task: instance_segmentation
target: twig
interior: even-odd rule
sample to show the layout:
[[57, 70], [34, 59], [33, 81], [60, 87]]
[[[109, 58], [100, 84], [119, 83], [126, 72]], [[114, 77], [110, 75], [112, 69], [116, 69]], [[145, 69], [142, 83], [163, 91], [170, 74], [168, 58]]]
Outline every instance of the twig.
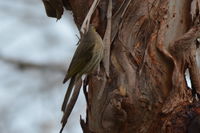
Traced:
[[128, 8], [128, 7], [132, 1], [133, 0], [129, 0], [127, 3], [127, 0], [124, 0], [120, 7], [114, 15], [113, 17], [114, 21], [113, 20], [112, 30], [111, 43], [113, 42], [118, 32], [122, 25], [122, 21], [125, 13]]
[[118, 38], [121, 43], [120, 42], [121, 46], [123, 46], [124, 49], [130, 54], [133, 59], [133, 62], [135, 62], [135, 64], [138, 68], [139, 64], [135, 55], [136, 54], [132, 54], [134, 53], [128, 48], [127, 49], [127, 45], [126, 47], [124, 41], [123, 42], [120, 36], [119, 38]]
[[106, 76], [109, 77], [109, 73], [110, 59], [109, 61], [110, 57], [110, 53], [111, 37], [111, 28], [112, 12], [112, 0], [109, 0], [109, 2], [107, 12], [107, 23], [106, 32], [105, 32], [103, 40], [105, 48], [104, 51], [103, 65], [104, 65], [106, 75], [103, 75], [103, 79], [102, 84], [100, 88], [99, 94], [98, 95], [98, 99], [100, 99], [103, 94], [106, 83]]
[[115, 17], [120, 11], [125, 3], [126, 0], [124, 0], [118, 9], [113, 16]]
[[111, 29], [112, 13], [112, 0], [109, 0], [109, 2], [107, 12], [107, 25], [103, 40], [105, 48], [104, 51], [104, 55], [103, 62], [105, 70], [107, 76], [109, 77], [109, 71], [110, 59], [109, 61], [110, 57], [110, 53], [111, 37]]
[[128, 7], [130, 4], [132, 0], [129, 0], [123, 11], [121, 15], [121, 17], [122, 19], [125, 13], [128, 8]]
[[1, 56], [0, 55], [0, 60], [2, 60], [4, 62], [12, 64], [19, 66], [19, 68], [24, 69], [47, 69], [57, 71], [66, 72], [65, 68], [58, 64], [57, 65], [47, 64], [43, 64], [43, 65], [30, 62], [28, 62], [20, 60], [9, 58]]
[[94, 0], [94, 1], [91, 6], [82, 24], [81, 28], [80, 32], [81, 30], [81, 34], [82, 33], [88, 32], [87, 31], [89, 27], [90, 20], [92, 15], [100, 1], [101, 0]]

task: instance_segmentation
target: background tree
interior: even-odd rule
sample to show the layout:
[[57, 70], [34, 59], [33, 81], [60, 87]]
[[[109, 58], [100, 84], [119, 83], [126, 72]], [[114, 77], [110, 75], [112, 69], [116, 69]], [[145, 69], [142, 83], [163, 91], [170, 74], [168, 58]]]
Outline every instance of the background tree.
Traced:
[[[195, 100], [196, 93], [200, 92], [199, 70], [196, 60], [196, 52], [199, 45], [200, 30], [199, 23], [199, 17], [200, 1], [198, 0], [114, 0], [112, 3], [112, 12], [111, 35], [110, 39], [111, 43], [106, 43], [104, 62], [101, 66], [100, 75], [89, 75], [88, 81], [84, 85], [84, 91], [87, 103], [87, 112], [86, 121], [81, 119], [81, 124], [84, 133], [169, 133], [173, 133], [200, 132], [198, 128], [199, 124], [200, 104]], [[91, 0], [42, 0], [47, 2], [45, 5], [48, 16], [60, 18], [63, 12], [63, 6], [67, 9], [72, 11], [74, 16], [75, 22], [80, 29], [86, 15], [93, 1]], [[108, 34], [104, 35], [109, 27], [109, 12], [107, 15], [109, 0], [101, 0], [92, 16], [91, 23], [95, 25], [99, 34], [105, 38]], [[188, 68], [192, 85], [192, 90], [187, 86], [185, 74]]]

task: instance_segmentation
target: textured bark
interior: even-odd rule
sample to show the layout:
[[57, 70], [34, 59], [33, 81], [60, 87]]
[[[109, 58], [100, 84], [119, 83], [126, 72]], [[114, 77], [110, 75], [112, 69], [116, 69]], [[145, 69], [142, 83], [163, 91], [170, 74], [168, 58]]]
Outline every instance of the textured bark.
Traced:
[[[196, 61], [197, 44], [196, 39], [200, 36], [199, 17], [198, 0], [192, 0], [198, 4], [193, 4], [191, 0], [113, 0], [112, 21], [112, 30], [110, 52], [109, 78], [108, 78], [102, 65], [98, 76], [94, 75], [89, 75], [88, 80], [89, 87], [87, 89], [87, 82], [84, 86], [84, 90], [87, 102], [87, 112], [86, 121], [80, 120], [84, 133], [174, 133], [187, 133], [189, 127], [195, 127], [191, 121], [200, 115], [200, 104], [193, 99], [191, 89], [186, 85], [185, 74], [186, 69], [188, 69], [191, 77], [192, 87], [194, 91], [200, 92], [199, 70]], [[80, 27], [93, 0], [62, 0], [67, 4], [66, 8], [72, 10], [76, 24]], [[105, 32], [107, 21], [106, 15], [107, 13], [108, 0], [101, 0], [92, 17], [91, 23], [95, 24], [99, 33], [103, 37]], [[99, 92], [103, 86], [104, 91], [100, 99], [98, 97]]]

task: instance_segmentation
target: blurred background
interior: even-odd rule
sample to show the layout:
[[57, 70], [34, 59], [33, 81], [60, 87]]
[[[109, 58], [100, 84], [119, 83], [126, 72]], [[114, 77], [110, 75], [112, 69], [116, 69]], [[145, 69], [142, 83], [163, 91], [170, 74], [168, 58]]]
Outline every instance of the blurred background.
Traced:
[[[73, 54], [78, 40], [77, 35], [79, 36], [78, 31], [73, 20], [72, 13], [68, 11], [65, 11], [62, 19], [56, 22], [56, 19], [47, 17], [45, 11], [45, 9], [41, 0], [1, 0], [0, 3], [0, 66], [0, 116], [0, 133], [58, 133], [61, 126], [60, 121], [62, 116], [61, 107], [67, 85], [63, 85], [62, 82], [67, 69]], [[81, 93], [66, 127], [63, 133], [82, 133], [79, 122], [80, 116], [81, 114], [85, 118], [85, 102], [83, 94]]]

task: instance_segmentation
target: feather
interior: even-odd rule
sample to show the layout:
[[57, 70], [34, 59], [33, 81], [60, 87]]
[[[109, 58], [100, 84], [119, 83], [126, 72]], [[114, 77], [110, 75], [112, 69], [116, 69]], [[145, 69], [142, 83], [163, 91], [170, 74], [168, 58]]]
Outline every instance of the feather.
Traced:
[[75, 76], [71, 78], [67, 91], [65, 95], [64, 100], [62, 106], [62, 108], [61, 108], [63, 112], [65, 111], [66, 107], [67, 104], [71, 93], [75, 82], [75, 78], [76, 80]]
[[62, 125], [62, 127], [60, 131], [60, 133], [62, 133], [63, 130], [67, 122], [70, 115], [77, 100], [80, 90], [80, 89], [82, 85], [82, 80], [79, 78], [77, 81], [75, 88], [73, 92], [72, 98], [71, 98], [69, 103], [65, 111], [64, 110], [64, 115], [61, 121]]

